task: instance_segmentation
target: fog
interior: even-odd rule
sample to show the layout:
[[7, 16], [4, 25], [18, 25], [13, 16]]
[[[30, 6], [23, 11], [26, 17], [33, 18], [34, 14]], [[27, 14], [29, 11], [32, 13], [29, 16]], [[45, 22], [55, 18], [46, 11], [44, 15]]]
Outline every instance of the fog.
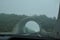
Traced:
[[38, 24], [34, 21], [31, 21], [27, 22], [25, 26], [29, 29], [35, 32], [39, 32], [40, 30], [39, 24]]
[[26, 15], [30, 16], [35, 15], [40, 15], [44, 14], [48, 16], [49, 17], [55, 17], [53, 16], [57, 17], [58, 13], [59, 4], [59, 0], [0, 0], [0, 13], [5, 13], [10, 14], [14, 13], [12, 14], [22, 15]]

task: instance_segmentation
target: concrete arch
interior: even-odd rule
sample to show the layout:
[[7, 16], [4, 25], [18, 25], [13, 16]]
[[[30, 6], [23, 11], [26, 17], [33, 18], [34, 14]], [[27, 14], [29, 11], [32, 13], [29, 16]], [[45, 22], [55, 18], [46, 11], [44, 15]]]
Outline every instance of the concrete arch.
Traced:
[[[40, 20], [34, 17], [28, 17], [21, 20], [18, 24], [18, 27], [19, 29], [18, 29], [18, 33], [21, 34], [23, 33], [23, 29], [25, 27], [25, 25], [28, 21], [35, 21], [39, 26], [41, 26], [41, 22], [39, 21]], [[42, 30], [40, 29], [40, 31]], [[41, 27], [40, 27], [41, 28]]]

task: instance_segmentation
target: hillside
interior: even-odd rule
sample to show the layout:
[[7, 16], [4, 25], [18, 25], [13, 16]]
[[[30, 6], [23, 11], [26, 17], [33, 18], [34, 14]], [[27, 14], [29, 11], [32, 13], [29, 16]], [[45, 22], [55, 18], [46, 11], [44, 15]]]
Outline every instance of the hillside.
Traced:
[[[29, 17], [25, 15], [20, 15], [10, 14], [0, 13], [0, 32], [11, 32], [18, 22], [22, 20], [20, 19], [26, 18], [24, 17]], [[39, 22], [42, 22], [41, 26], [43, 26], [41, 27], [47, 31], [52, 31], [54, 27], [54, 22], [55, 24], [56, 18], [55, 17], [51, 18], [50, 18], [45, 15], [42, 15], [38, 16], [32, 16], [37, 18], [41, 21]], [[4, 29], [4, 30], [3, 31], [3, 29]]]

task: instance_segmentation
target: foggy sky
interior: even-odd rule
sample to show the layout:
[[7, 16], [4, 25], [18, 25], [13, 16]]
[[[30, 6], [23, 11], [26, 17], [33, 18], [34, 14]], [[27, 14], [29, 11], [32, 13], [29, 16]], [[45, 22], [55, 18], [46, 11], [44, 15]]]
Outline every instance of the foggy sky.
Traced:
[[59, 0], [0, 0], [0, 13], [8, 13], [8, 14], [12, 13], [20, 15], [24, 15], [22, 14], [30, 16], [33, 15], [39, 15], [44, 14], [50, 17], [54, 17], [53, 16], [57, 17], [58, 13], [59, 4]]

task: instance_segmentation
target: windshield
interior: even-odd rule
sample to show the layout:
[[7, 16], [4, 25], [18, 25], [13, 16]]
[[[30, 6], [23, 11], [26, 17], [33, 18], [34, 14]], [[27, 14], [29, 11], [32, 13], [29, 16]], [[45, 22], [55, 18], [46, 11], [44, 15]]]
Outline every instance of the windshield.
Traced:
[[8, 33], [18, 34], [22, 34], [27, 33], [25, 34], [36, 33], [41, 33], [45, 35], [49, 34], [50, 36], [52, 32], [55, 32], [54, 28], [56, 27], [54, 25], [57, 19], [59, 11], [59, 0], [0, 0], [0, 33], [3, 33], [1, 34], [5, 33], [10, 34]]

